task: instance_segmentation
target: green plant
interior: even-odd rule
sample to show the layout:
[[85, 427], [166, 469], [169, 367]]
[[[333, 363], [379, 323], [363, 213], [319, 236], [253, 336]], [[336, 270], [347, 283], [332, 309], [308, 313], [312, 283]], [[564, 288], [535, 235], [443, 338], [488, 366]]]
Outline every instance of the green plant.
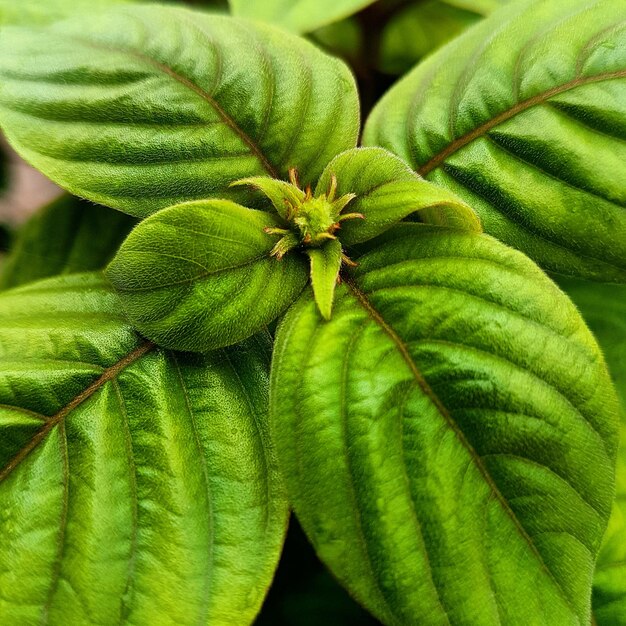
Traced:
[[[383, 96], [361, 129], [358, 86], [348, 66], [289, 29], [334, 47], [331, 23], [364, 8], [364, 1], [243, 3], [232, 1], [235, 17], [175, 6], [100, 0], [98, 11], [83, 3], [29, 1], [0, 18], [0, 126], [14, 150], [69, 193], [26, 226], [3, 268], [0, 313], [0, 624], [250, 624], [262, 605], [281, 553], [291, 507], [322, 561], [355, 599], [385, 625], [434, 624], [626, 625], [624, 447], [618, 452], [620, 405], [625, 390], [626, 214], [626, 31], [622, 0], [511, 0], [484, 20], [497, 2], [446, 2], [474, 15], [476, 24], [422, 62]], [[379, 2], [365, 8], [349, 22], [367, 33], [379, 15], [390, 25], [408, 3]], [[364, 89], [377, 90], [376, 60], [342, 47], [362, 62], [355, 70]]]

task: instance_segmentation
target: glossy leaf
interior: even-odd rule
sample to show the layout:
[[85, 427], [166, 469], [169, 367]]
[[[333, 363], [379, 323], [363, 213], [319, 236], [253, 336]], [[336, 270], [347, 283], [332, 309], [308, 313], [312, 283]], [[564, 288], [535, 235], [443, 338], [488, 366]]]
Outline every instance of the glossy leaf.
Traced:
[[622, 424], [620, 448], [617, 467], [617, 490], [616, 499], [603, 546], [600, 552], [594, 580], [593, 601], [594, 618], [597, 626], [626, 626], [626, 411], [626, 314], [626, 287], [611, 285], [601, 285], [585, 283], [581, 281], [562, 281], [562, 285], [580, 309], [585, 319], [600, 342], [622, 400]]
[[265, 25], [173, 7], [128, 4], [87, 19], [69, 20], [41, 29], [4, 28], [0, 40], [0, 122], [13, 146], [25, 159], [70, 192], [141, 217], [179, 202], [210, 197], [240, 198], [249, 191], [228, 189], [235, 179], [259, 175], [286, 176], [289, 167], [297, 167], [303, 183], [314, 181], [333, 155], [355, 145], [359, 126], [358, 102], [354, 81], [347, 67], [305, 41]]
[[305, 286], [308, 276], [307, 266], [302, 256], [290, 255], [279, 261], [269, 255], [278, 238], [264, 233], [264, 228], [279, 225], [276, 219], [267, 213], [246, 208], [226, 200], [213, 200], [186, 203], [163, 210], [140, 223], [127, 239], [106, 271], [108, 277], [119, 294], [126, 313], [138, 331], [159, 345], [178, 350], [203, 352], [239, 342], [260, 330], [282, 313], [294, 301]]
[[266, 430], [267, 344], [256, 338], [241, 346], [201, 356], [176, 354], [159, 350], [136, 336], [121, 316], [118, 300], [99, 275], [82, 274], [40, 282], [0, 294], [0, 589], [0, 623], [5, 624], [133, 624], [237, 626], [251, 623], [261, 604], [278, 559], [287, 518], [287, 510]]
[[321, 193], [329, 187], [332, 174], [337, 178], [337, 196], [352, 192], [356, 196], [349, 206], [349, 213], [362, 213], [366, 219], [342, 222], [339, 238], [345, 246], [355, 245], [379, 235], [402, 219], [418, 211], [418, 216], [429, 223], [481, 232], [481, 226], [478, 217], [470, 207], [446, 189], [432, 184], [415, 174], [406, 163], [387, 151], [379, 148], [360, 148], [344, 152], [331, 161], [324, 171], [317, 185], [316, 194]]
[[409, 162], [420, 174], [458, 194], [480, 214], [485, 231], [527, 253], [546, 268], [572, 276], [612, 282], [626, 282], [626, 127], [623, 122], [626, 112], [626, 32], [622, 0], [573, 0], [566, 2], [528, 1], [512, 3], [439, 50], [390, 90], [373, 111], [365, 127], [364, 144], [387, 147]]
[[102, 269], [111, 259], [134, 224], [134, 220], [126, 215], [98, 205], [94, 206], [72, 197], [64, 196], [45, 207], [28, 221], [22, 228], [0, 276], [0, 288], [12, 287], [55, 275]]
[[324, 323], [308, 291], [289, 311], [279, 326], [274, 352], [270, 398], [270, 422], [279, 462], [296, 514], [321, 557], [355, 597], [387, 625], [492, 624], [588, 624], [594, 560], [611, 510], [617, 437], [617, 399], [598, 347], [574, 306], [552, 282], [525, 257], [486, 236], [409, 223], [398, 237], [361, 257], [352, 277], [337, 288], [332, 319]]
[[328, 320], [331, 316], [335, 290], [337, 283], [342, 262], [342, 248], [341, 243], [337, 240], [327, 242], [323, 247], [307, 249], [307, 253], [310, 259], [310, 268], [311, 284], [316, 302], [319, 310], [323, 318]]
[[267, 22], [297, 33], [307, 33], [348, 16], [373, 3], [375, 0], [292, 0], [286, 3], [282, 0], [229, 0], [233, 15]]

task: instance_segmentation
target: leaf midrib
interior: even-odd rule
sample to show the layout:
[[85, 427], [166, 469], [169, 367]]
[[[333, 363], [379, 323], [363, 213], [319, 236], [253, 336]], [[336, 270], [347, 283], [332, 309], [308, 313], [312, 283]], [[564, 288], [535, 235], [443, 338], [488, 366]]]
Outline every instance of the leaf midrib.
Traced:
[[483, 136], [492, 129], [532, 107], [543, 103], [552, 97], [584, 85], [621, 78], [626, 78], [626, 69], [612, 72], [585, 77], [579, 77], [527, 99], [519, 102], [471, 131], [449, 143], [446, 147], [417, 169], [417, 173], [424, 177], [440, 166], [448, 158], [473, 141]]
[[156, 347], [152, 342], [146, 341], [126, 355], [116, 363], [104, 371], [101, 376], [89, 385], [54, 415], [46, 419], [45, 423], [0, 472], [0, 483], [2, 483], [23, 460], [44, 441], [50, 432], [58, 425], [63, 422], [68, 415], [80, 405], [88, 399], [107, 383], [113, 380], [126, 368]]
[[468, 452], [473, 462], [504, 511], [510, 518], [515, 528], [534, 554], [542, 569], [553, 583], [561, 596], [574, 615], [578, 617], [578, 614], [562, 587], [546, 564], [537, 548], [502, 494], [476, 451], [467, 439], [443, 403], [430, 386], [418, 368], [404, 342], [392, 327], [371, 303], [352, 278], [344, 277], [344, 282], [353, 294], [356, 300], [374, 322], [385, 332], [395, 345], [414, 377], [421, 390], [430, 400], [452, 430], [461, 444]]
[[279, 178], [278, 171], [269, 161], [260, 148], [255, 142], [235, 121], [222, 107], [213, 96], [186, 77], [180, 74], [167, 65], [138, 51], [122, 47], [108, 46], [74, 36], [68, 38], [84, 46], [97, 50], [126, 54], [138, 60], [151, 66], [158, 71], [168, 76], [196, 94], [211, 106], [221, 119], [244, 143], [258, 160], [269, 175], [274, 178]]

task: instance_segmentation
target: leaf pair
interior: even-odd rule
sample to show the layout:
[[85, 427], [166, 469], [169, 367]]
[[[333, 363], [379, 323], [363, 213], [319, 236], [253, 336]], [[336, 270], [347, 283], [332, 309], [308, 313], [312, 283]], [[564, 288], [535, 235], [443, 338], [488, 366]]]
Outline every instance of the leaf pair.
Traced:
[[310, 276], [318, 306], [326, 319], [330, 318], [334, 293], [341, 264], [350, 248], [382, 233], [399, 220], [416, 211], [427, 212], [432, 220], [478, 230], [481, 226], [472, 211], [448, 192], [423, 181], [396, 157], [379, 148], [349, 150], [335, 158], [322, 173], [314, 194], [306, 193], [293, 184], [269, 178], [248, 178], [240, 182], [258, 187], [272, 202], [275, 213], [252, 210], [226, 200], [210, 200], [180, 204], [159, 212], [140, 223], [130, 235], [107, 270], [107, 275], [120, 295], [125, 309], [135, 328], [159, 345], [180, 350], [205, 351], [239, 342], [258, 331], [282, 314], [296, 299]]

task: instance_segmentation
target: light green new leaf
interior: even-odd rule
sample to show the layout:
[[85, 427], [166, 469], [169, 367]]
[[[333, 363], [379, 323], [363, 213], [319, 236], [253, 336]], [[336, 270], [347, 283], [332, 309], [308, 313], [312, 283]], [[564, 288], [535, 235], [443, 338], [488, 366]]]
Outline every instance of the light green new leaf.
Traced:
[[118, 292], [127, 315], [139, 332], [161, 346], [178, 350], [202, 352], [237, 343], [260, 330], [277, 317], [295, 300], [307, 282], [308, 270], [304, 258], [299, 255], [290, 255], [280, 260], [269, 255], [278, 238], [264, 233], [264, 228], [280, 226], [276, 218], [267, 213], [246, 208], [226, 200], [208, 200], [181, 204], [161, 211], [140, 223], [124, 243], [107, 270], [107, 275]]
[[323, 318], [327, 320], [331, 317], [334, 295], [342, 262], [342, 244], [337, 240], [331, 240], [321, 247], [307, 249], [307, 253], [310, 259], [310, 271], [311, 283], [316, 303]]
[[622, 398], [622, 427], [620, 448], [617, 467], [617, 495], [609, 525], [598, 559], [593, 590], [593, 612], [597, 626], [626, 626], [626, 411], [626, 317], [626, 287], [614, 285], [598, 285], [569, 280], [560, 282], [578, 306], [603, 348], [610, 370]]
[[275, 343], [270, 394], [270, 425], [290, 499], [301, 523], [322, 558], [355, 597], [387, 625], [512, 624], [545, 626], [588, 625], [594, 562], [611, 509], [617, 439], [617, 399], [598, 346], [571, 302], [530, 260], [487, 236], [408, 223], [395, 239], [359, 258], [359, 267], [337, 289], [332, 319], [324, 323], [307, 291], [282, 320]]
[[0, 123], [14, 147], [25, 159], [70, 192], [141, 217], [179, 202], [210, 197], [242, 198], [250, 192], [227, 188], [233, 180], [258, 175], [285, 177], [290, 167], [297, 167], [303, 183], [315, 181], [332, 156], [355, 145], [359, 126], [358, 102], [354, 80], [344, 63], [327, 55], [308, 42], [271, 27], [234, 18], [157, 5], [127, 5], [97, 15], [60, 22], [42, 29], [5, 28], [0, 34]]
[[481, 225], [477, 216], [471, 208], [447, 189], [434, 185], [414, 173], [406, 163], [386, 150], [379, 148], [359, 148], [347, 151], [339, 155], [329, 163], [318, 182], [316, 194], [320, 194], [329, 188], [333, 174], [337, 180], [337, 196], [353, 192], [356, 196], [349, 206], [349, 213], [362, 213], [366, 218], [342, 222], [339, 238], [345, 246], [354, 245], [375, 237], [412, 213], [419, 212], [418, 217], [428, 223], [481, 232]]
[[100, 276], [80, 274], [36, 283], [0, 294], [0, 607], [0, 624], [48, 624], [55, 626], [98, 624], [185, 626], [241, 626], [251, 623], [261, 604], [279, 556], [287, 518], [287, 508], [266, 427], [268, 345], [256, 338], [239, 347], [202, 356], [159, 351], [136, 335], [121, 316], [119, 302]]
[[134, 224], [134, 220], [127, 215], [98, 205], [93, 206], [76, 198], [64, 196], [45, 207], [28, 221], [21, 230], [0, 276], [0, 288], [12, 287], [54, 275], [102, 269], [111, 259]]
[[373, 0], [234, 0], [229, 0], [232, 12], [237, 16], [264, 21], [296, 33], [308, 33], [316, 29], [349, 16], [374, 2]]
[[370, 115], [364, 134], [364, 144], [387, 147], [406, 160], [423, 176], [452, 190], [478, 211], [486, 231], [527, 253], [546, 268], [565, 274], [610, 282], [626, 282], [626, 26], [623, 0], [570, 0], [562, 3], [551, 0], [531, 0], [511, 3], [434, 54], [389, 91]]

